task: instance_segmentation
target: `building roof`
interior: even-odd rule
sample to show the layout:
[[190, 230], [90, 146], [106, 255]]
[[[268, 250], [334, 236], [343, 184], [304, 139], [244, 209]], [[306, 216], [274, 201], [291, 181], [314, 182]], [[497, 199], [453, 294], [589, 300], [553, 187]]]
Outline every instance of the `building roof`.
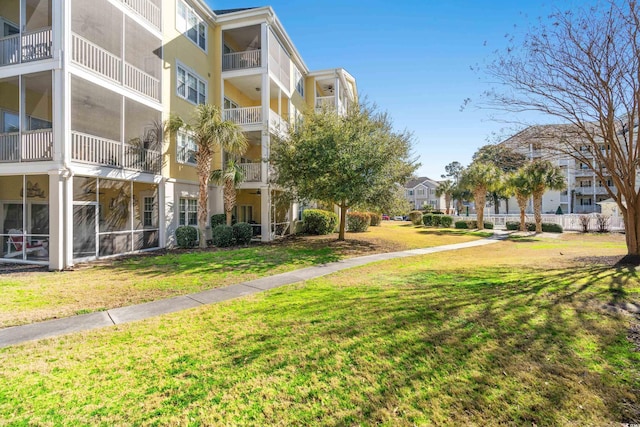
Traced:
[[247, 7], [243, 8], [225, 9], [213, 10], [214, 14], [219, 15], [223, 15], [237, 12], [249, 10], [259, 8], [257, 7]]
[[415, 188], [415, 187], [428, 181], [431, 185], [437, 186], [439, 183], [439, 181], [434, 180], [427, 177], [420, 177], [409, 180], [405, 185], [405, 188], [409, 189], [411, 188]]

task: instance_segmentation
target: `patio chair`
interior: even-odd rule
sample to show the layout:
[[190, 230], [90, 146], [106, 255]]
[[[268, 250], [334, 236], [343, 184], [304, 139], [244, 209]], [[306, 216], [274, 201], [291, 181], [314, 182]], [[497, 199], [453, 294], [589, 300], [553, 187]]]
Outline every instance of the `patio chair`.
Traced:
[[[46, 253], [46, 249], [43, 241], [36, 241], [31, 243], [27, 242], [25, 246], [24, 241], [24, 235], [20, 234], [9, 234], [7, 241], [7, 250], [4, 256], [5, 258], [9, 258], [18, 256], [22, 254], [23, 248], [25, 253], [28, 254], [35, 252], [39, 252], [39, 255]], [[10, 230], [10, 232], [14, 230]]]

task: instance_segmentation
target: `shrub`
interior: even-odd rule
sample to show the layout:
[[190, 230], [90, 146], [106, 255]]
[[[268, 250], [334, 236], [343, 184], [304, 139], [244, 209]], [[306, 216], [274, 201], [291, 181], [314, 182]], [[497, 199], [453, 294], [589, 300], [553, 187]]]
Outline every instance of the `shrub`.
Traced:
[[366, 232], [371, 222], [371, 218], [369, 214], [365, 212], [349, 212], [347, 215], [347, 227], [348, 231], [353, 232]]
[[414, 210], [409, 213], [409, 218], [413, 225], [414, 225], [418, 226], [423, 224], [423, 213], [420, 211]]
[[600, 233], [605, 233], [609, 232], [610, 217], [606, 215], [599, 214], [598, 213], [596, 217], [597, 225], [597, 231]]
[[557, 233], [562, 233], [563, 229], [561, 225], [553, 223], [542, 223], [542, 231], [544, 232]]
[[520, 226], [520, 222], [518, 221], [506, 221], [505, 227], [506, 225], [506, 230], [515, 231], [519, 230]]
[[494, 229], [494, 224], [491, 222], [484, 222], [484, 228], [487, 229]]
[[428, 213], [424, 215], [423, 216], [422, 221], [425, 226], [433, 226], [433, 215], [429, 213]]
[[432, 222], [434, 227], [440, 227], [441, 225], [441, 221], [442, 217], [441, 216], [436, 214], [432, 214]]
[[338, 222], [338, 216], [333, 212], [317, 209], [307, 209], [303, 211], [303, 220], [305, 224], [305, 232], [312, 235], [324, 235], [332, 233], [335, 229]]
[[379, 213], [372, 212], [368, 212], [368, 213], [370, 217], [371, 221], [370, 225], [373, 226], [380, 226], [382, 219], [382, 215]]
[[175, 232], [178, 247], [189, 248], [196, 246], [198, 239], [198, 229], [194, 227], [190, 226], [179, 226]]
[[440, 226], [446, 228], [450, 228], [453, 223], [453, 218], [449, 216], [441, 216], [440, 218], [439, 216], [440, 222]]
[[466, 221], [456, 221], [454, 226], [455, 226], [456, 229], [468, 229], [469, 227], [468, 222]]
[[210, 224], [212, 229], [219, 225], [223, 225], [226, 224], [226, 214], [222, 213], [224, 214], [213, 214], [210, 218]]
[[253, 229], [250, 223], [243, 222], [239, 222], [232, 226], [234, 240], [235, 240], [236, 244], [241, 244], [246, 245], [250, 243], [253, 235]]
[[221, 224], [216, 226], [212, 231], [212, 236], [213, 244], [218, 247], [228, 247], [234, 245], [234, 238], [233, 227]]
[[585, 233], [589, 232], [590, 224], [590, 217], [587, 215], [580, 215], [578, 219], [581, 226], [582, 232]]

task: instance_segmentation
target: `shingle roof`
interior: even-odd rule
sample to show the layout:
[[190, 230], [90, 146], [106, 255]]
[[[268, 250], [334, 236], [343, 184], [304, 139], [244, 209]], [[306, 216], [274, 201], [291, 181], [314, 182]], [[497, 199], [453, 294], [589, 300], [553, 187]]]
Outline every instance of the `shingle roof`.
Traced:
[[420, 184], [426, 182], [424, 181], [429, 181], [434, 184], [438, 184], [438, 181], [436, 181], [427, 177], [420, 177], [410, 180], [405, 184], [405, 188], [413, 188]]
[[237, 12], [254, 9], [258, 8], [256, 7], [247, 7], [245, 8], [226, 9], [218, 10], [214, 10], [213, 12], [217, 15], [222, 15]]

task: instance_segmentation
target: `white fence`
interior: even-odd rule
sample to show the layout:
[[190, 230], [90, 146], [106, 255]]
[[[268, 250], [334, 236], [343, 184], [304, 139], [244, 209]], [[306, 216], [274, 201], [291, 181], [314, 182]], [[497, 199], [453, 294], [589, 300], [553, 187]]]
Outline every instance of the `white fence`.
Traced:
[[[589, 230], [593, 231], [597, 230], [597, 214], [586, 214], [584, 215], [574, 214], [554, 215], [542, 214], [542, 223], [552, 223], [561, 225], [564, 230], [571, 231], [582, 231], [582, 227], [580, 217], [589, 217]], [[493, 215], [489, 214], [484, 216], [484, 221], [493, 223], [495, 228], [502, 229], [506, 229], [506, 222], [519, 222], [521, 217], [517, 214], [509, 215]], [[624, 223], [622, 217], [613, 216], [609, 218], [609, 225], [608, 227], [610, 231], [624, 231]], [[477, 215], [471, 215], [467, 216], [454, 216], [454, 221], [465, 220], [475, 220]], [[535, 222], [533, 214], [526, 214], [526, 222]]]

